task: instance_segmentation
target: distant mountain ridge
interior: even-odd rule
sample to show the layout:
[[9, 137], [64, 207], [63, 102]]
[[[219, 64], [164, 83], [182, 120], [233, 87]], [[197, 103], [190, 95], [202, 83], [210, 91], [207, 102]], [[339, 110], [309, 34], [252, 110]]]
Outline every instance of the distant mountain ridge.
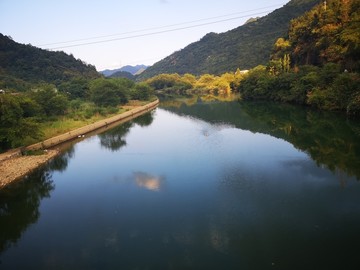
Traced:
[[190, 73], [195, 75], [199, 75], [207, 73], [212, 74], [219, 74], [231, 71], [236, 71], [237, 68], [243, 69], [249, 69], [261, 64], [267, 64], [274, 44], [277, 39], [286, 35], [291, 20], [298, 17], [319, 3], [319, 0], [291, 0], [289, 3], [266, 16], [249, 22], [237, 28], [221, 34], [211, 33], [204, 36], [200, 41], [192, 43], [183, 49], [174, 53], [150, 67], [138, 77], [144, 79], [163, 73], [177, 73], [181, 74]]
[[135, 81], [135, 75], [134, 75], [129, 72], [123, 71], [118, 71], [114, 73], [107, 77], [112, 78], [124, 78]]
[[[105, 77], [109, 77], [113, 75], [118, 72], [123, 72], [127, 72], [135, 76], [136, 75], [140, 74], [140, 73], [148, 68], [148, 66], [144, 65], [138, 65], [134, 66], [129, 65], [116, 69], [112, 69], [114, 70], [107, 69], [99, 72], [102, 73]], [[120, 74], [122, 73], [118, 73]]]

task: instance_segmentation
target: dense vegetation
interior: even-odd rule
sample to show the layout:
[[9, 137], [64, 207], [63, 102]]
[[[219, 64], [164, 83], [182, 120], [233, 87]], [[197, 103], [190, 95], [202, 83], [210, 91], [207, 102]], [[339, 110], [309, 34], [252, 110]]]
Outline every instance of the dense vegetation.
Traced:
[[288, 40], [290, 44], [290, 48], [291, 58], [295, 65], [323, 65], [330, 62], [340, 64], [342, 68], [351, 71], [360, 71], [360, 1], [356, 0], [327, 0], [302, 16], [292, 21], [288, 35]]
[[304, 105], [310, 105], [319, 109], [345, 111], [350, 115], [360, 115], [360, 77], [359, 73], [343, 72], [339, 65], [330, 63], [322, 67], [310, 66], [302, 66], [298, 68], [296, 72], [292, 71], [275, 75], [271, 74], [266, 67], [258, 67], [250, 71], [238, 88], [244, 100], [270, 100], [294, 103]]
[[302, 16], [292, 21], [287, 39], [281, 38], [275, 43], [272, 58], [267, 67], [260, 66], [250, 71], [238, 88], [244, 99], [253, 100], [271, 100], [310, 105], [321, 109], [345, 111], [350, 115], [360, 115], [360, 32], [358, 31], [360, 22], [360, 2], [355, 0], [343, 0], [339, 1], [329, 0], [324, 4], [320, 4]]
[[[118, 113], [120, 109], [118, 106], [126, 103], [130, 100], [147, 100], [151, 98], [152, 94], [152, 90], [147, 84], [136, 84], [132, 81], [125, 79], [110, 79], [101, 78], [81, 83], [72, 81], [68, 83], [63, 83], [59, 89], [54, 85], [48, 84], [40, 84], [30, 90], [20, 94], [9, 93], [5, 94], [0, 94], [0, 151], [30, 143], [40, 139], [44, 138], [43, 131], [45, 127], [63, 119], [74, 121], [79, 121], [80, 124], [86, 124], [88, 119], [104, 115]], [[71, 93], [76, 93], [76, 95], [71, 95]]]
[[191, 74], [180, 75], [175, 73], [176, 74], [161, 74], [149, 79], [144, 82], [154, 89], [158, 93], [165, 92], [182, 94], [183, 93], [190, 92], [194, 93], [197, 92], [217, 94], [228, 94], [237, 89], [242, 78], [242, 74], [239, 69], [234, 73], [227, 73], [217, 76], [209, 74], [205, 74], [197, 77]]
[[62, 83], [79, 78], [92, 79], [100, 77], [94, 66], [88, 65], [80, 60], [75, 59], [72, 55], [68, 55], [63, 52], [53, 52], [40, 49], [30, 45], [20, 44], [14, 41], [9, 37], [0, 34], [0, 89], [22, 91], [26, 91], [32, 84], [42, 82], [53, 84], [58, 86]]
[[[155, 90], [159, 93], [169, 92], [182, 94], [188, 91], [215, 94], [228, 94], [239, 91], [244, 100], [270, 100], [308, 105], [321, 109], [345, 111], [350, 115], [360, 116], [360, 34], [359, 30], [360, 12], [360, 2], [356, 0], [330, 0], [311, 9], [316, 1], [304, 0], [293, 0], [282, 8], [265, 17], [224, 34], [208, 34], [200, 42], [192, 44], [181, 52], [167, 58], [167, 60], [155, 65], [147, 74], [158, 73], [164, 68], [166, 72], [179, 71], [179, 73], [161, 74], [137, 84], [131, 80], [122, 78], [102, 78], [94, 68], [61, 52], [48, 52], [29, 45], [21, 45], [0, 34], [0, 88], [5, 89], [7, 94], [0, 94], [0, 151], [30, 143], [48, 136], [43, 134], [44, 126], [57, 122], [63, 118], [73, 122], [78, 121], [86, 121], [94, 117], [120, 112], [118, 105], [124, 104], [130, 100], [149, 100]], [[241, 72], [238, 67], [243, 65], [239, 61], [245, 61], [251, 66], [264, 60], [263, 54], [267, 54], [271, 61], [266, 65], [259, 65], [248, 73]], [[310, 10], [300, 17], [292, 20], [286, 37], [274, 39], [284, 33], [282, 27], [297, 14], [301, 14], [305, 10]], [[267, 42], [276, 42], [267, 51]], [[218, 75], [212, 75], [228, 70], [236, 70]], [[173, 64], [160, 66], [168, 60]], [[266, 31], [272, 34], [271, 38], [265, 34]], [[271, 32], [274, 26], [279, 31]], [[195, 75], [186, 72], [192, 71]]]
[[0, 34], [0, 87], [1, 91], [0, 96], [0, 152], [8, 149], [25, 145], [57, 134], [56, 132], [64, 132], [96, 120], [107, 115], [121, 112], [120, 106], [131, 100], [137, 100], [144, 101], [150, 99], [152, 95], [152, 89], [147, 85], [142, 83], [136, 84], [131, 80], [119, 78], [106, 79], [96, 72], [95, 68], [62, 52], [51, 52], [39, 49], [32, 46], [19, 44]]
[[273, 45], [277, 38], [286, 34], [291, 19], [298, 17], [318, 3], [318, 0], [292, 0], [288, 4], [281, 8], [264, 17], [222, 34], [210, 33], [200, 40], [169, 56], [150, 67], [139, 76], [140, 80], [152, 77], [162, 73], [176, 73], [181, 74], [190, 73], [196, 75], [206, 74], [206, 73], [218, 75], [227, 72], [235, 72], [237, 68], [248, 69], [268, 62], [270, 53]]

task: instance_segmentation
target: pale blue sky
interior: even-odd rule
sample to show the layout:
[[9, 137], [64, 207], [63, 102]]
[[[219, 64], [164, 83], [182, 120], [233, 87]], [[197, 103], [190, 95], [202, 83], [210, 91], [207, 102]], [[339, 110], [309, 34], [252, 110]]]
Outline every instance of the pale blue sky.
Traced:
[[[98, 70], [117, 68], [126, 65], [146, 64], [150, 65], [193, 42], [197, 41], [207, 33], [212, 32], [221, 33], [242, 25], [249, 17], [262, 16], [286, 4], [289, 0], [250, 0], [246, 1], [232, 0], [223, 0], [219, 1], [203, 0], [96, 0], [0, 0], [0, 33], [11, 36], [14, 40], [20, 43], [31, 44], [45, 49], [63, 47], [55, 50], [62, 50], [90, 64], [95, 65]], [[152, 33], [219, 21], [239, 17], [239, 18], [222, 22], [192, 28], [152, 35], [147, 35]], [[129, 37], [136, 35], [146, 35], [141, 37], [124, 39], [101, 43], [65, 48], [63, 46]], [[87, 39], [75, 42], [49, 45], [43, 44], [66, 42], [80, 39]], [[141, 32], [137, 31], [150, 28], [154, 29]], [[88, 39], [88, 38], [107, 36], [102, 38]], [[181, 24], [165, 28], [160, 27]], [[129, 34], [117, 35], [125, 32]], [[182, 24], [186, 22], [193, 22], [188, 24]], [[208, 20], [201, 19], [213, 18]]]

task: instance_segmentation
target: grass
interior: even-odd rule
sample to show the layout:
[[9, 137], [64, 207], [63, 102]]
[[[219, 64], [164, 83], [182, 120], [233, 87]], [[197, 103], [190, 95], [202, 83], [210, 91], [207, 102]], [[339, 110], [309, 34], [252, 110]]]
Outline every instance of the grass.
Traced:
[[46, 152], [44, 150], [40, 149], [38, 150], [30, 150], [22, 152], [22, 155], [25, 156], [33, 156], [42, 155]]
[[41, 124], [42, 140], [45, 140], [68, 132], [76, 129], [96, 122], [124, 112], [127, 110], [124, 108], [119, 108], [116, 110], [113, 109], [109, 112], [105, 110], [100, 112], [96, 111], [95, 110], [93, 115], [89, 117], [89, 116], [86, 112], [82, 111], [73, 112], [65, 116], [60, 117], [52, 120], [53, 121], [48, 121]]
[[94, 123], [101, 120], [123, 113], [137, 107], [145, 105], [156, 99], [154, 98], [149, 101], [141, 101], [131, 100], [126, 104], [120, 107], [115, 108], [111, 107], [110, 108], [96, 107], [93, 103], [87, 102], [77, 102], [77, 106], [73, 106], [65, 116], [52, 117], [44, 122], [39, 123], [40, 127], [41, 137], [37, 139], [28, 137], [24, 139], [22, 145], [24, 146], [33, 144], [68, 132]]

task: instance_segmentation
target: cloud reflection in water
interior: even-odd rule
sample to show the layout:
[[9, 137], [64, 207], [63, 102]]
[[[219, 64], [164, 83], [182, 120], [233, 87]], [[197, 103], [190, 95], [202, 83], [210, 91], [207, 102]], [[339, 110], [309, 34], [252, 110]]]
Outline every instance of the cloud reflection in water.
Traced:
[[145, 188], [151, 191], [160, 191], [163, 186], [165, 181], [164, 177], [160, 176], [155, 176], [142, 172], [134, 172], [134, 179], [137, 186], [140, 187]]

